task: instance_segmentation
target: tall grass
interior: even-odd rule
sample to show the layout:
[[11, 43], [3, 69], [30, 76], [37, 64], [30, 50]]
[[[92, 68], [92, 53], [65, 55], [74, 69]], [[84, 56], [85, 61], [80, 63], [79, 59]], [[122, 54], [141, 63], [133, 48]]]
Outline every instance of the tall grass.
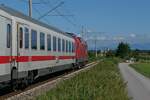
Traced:
[[37, 100], [128, 100], [127, 94], [125, 90], [125, 85], [123, 82], [121, 77], [120, 76], [119, 70], [117, 66], [117, 62], [118, 61], [110, 59], [112, 60], [106, 60], [103, 62], [101, 62], [90, 70], [83, 72], [82, 72], [76, 76], [71, 79], [67, 80], [62, 82], [54, 88], [48, 92], [38, 97], [37, 96]]
[[145, 76], [149, 77], [150, 79], [150, 63], [137, 62], [139, 63], [130, 64], [130, 66], [136, 70], [138, 72], [144, 75]]

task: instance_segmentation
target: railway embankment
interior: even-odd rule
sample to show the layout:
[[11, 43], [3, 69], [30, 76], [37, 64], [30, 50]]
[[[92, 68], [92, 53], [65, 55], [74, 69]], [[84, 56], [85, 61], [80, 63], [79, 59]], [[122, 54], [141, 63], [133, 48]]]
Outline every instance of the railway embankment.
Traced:
[[84, 71], [75, 76], [68, 80], [63, 81], [56, 85], [55, 88], [53, 88], [47, 92], [35, 98], [38, 100], [127, 100], [129, 99], [125, 88], [126, 86], [121, 77], [118, 67], [118, 61], [113, 59], [105, 59], [104, 61], [100, 62], [89, 70]]
[[46, 92], [51, 90], [51, 89], [56, 87], [57, 85], [63, 81], [64, 81], [76, 76], [77, 75], [81, 72], [88, 70], [89, 70], [94, 66], [98, 63], [97, 62], [94, 62], [87, 64], [85, 67], [79, 70], [69, 71], [71, 72], [66, 72], [66, 73], [51, 79], [51, 78], [42, 82], [36, 84], [29, 87], [25, 90], [21, 92], [21, 90], [19, 93], [19, 91], [12, 93], [9, 94], [2, 97], [3, 98], [7, 99], [8, 100], [31, 100], [36, 99], [36, 97]]

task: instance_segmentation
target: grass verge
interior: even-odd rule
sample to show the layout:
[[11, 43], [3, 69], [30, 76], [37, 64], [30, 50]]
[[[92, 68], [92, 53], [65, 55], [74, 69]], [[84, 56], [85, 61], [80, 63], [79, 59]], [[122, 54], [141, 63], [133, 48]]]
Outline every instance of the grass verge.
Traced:
[[143, 63], [139, 62], [137, 63], [129, 65], [133, 68], [138, 72], [144, 75], [145, 76], [149, 77], [150, 79], [150, 63]]
[[99, 64], [95, 66], [89, 70], [84, 72], [82, 72], [76, 76], [68, 80], [62, 82], [54, 88], [40, 96], [35, 99], [39, 100], [128, 100], [127, 94], [125, 90], [125, 84], [124, 84], [120, 75], [119, 70], [116, 63], [118, 61], [110, 59], [99, 63]]

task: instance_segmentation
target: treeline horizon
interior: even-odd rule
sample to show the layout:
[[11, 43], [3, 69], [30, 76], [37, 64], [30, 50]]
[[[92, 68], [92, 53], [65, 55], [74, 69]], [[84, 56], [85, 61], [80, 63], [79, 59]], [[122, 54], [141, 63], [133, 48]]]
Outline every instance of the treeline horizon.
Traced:
[[[136, 51], [140, 53], [150, 53], [150, 50], [140, 49], [131, 49], [132, 51]], [[88, 50], [89, 52], [93, 52], [97, 51], [98, 53], [102, 51], [107, 51], [111, 50], [112, 51], [116, 51], [118, 49], [116, 48], [117, 49], [112, 49], [106, 50], [108, 49], [103, 50], [105, 49], [101, 50], [102, 49], [96, 50]]]

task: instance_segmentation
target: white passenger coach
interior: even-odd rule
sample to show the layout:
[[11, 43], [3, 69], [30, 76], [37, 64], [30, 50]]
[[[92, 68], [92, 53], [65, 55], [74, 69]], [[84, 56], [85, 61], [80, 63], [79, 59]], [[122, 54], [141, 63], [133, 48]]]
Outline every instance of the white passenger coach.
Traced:
[[21, 79], [21, 83], [26, 81], [31, 82], [36, 78], [43, 75], [57, 71], [66, 69], [72, 67], [75, 62], [74, 43], [75, 42], [72, 36], [54, 27], [45, 24], [29, 17], [19, 12], [5, 6], [1, 5], [0, 8], [0, 83], [4, 84], [11, 81], [14, 87], [18, 82], [18, 79]]

